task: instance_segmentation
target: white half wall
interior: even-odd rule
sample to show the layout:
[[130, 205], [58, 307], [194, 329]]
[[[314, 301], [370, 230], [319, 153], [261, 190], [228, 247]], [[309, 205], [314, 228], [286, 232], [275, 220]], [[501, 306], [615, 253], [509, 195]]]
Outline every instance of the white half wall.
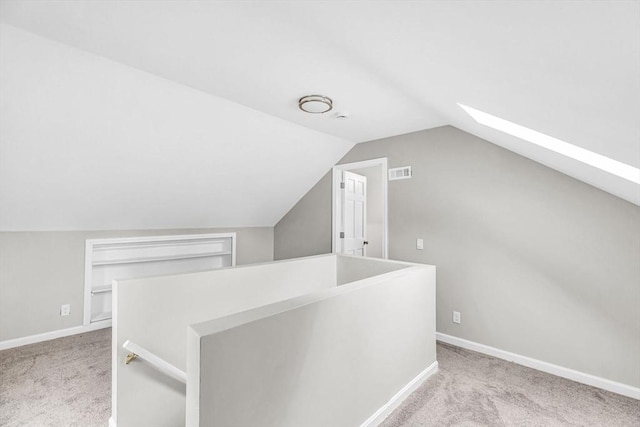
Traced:
[[124, 360], [128, 352], [121, 347], [127, 339], [141, 346], [182, 371], [186, 371], [187, 349], [187, 325], [225, 316], [307, 293], [335, 286], [336, 264], [333, 256], [320, 256], [287, 262], [280, 262], [214, 270], [207, 272], [115, 282], [113, 321], [113, 371], [112, 404], [113, 418], [119, 427], [135, 427], [140, 426], [171, 427], [184, 424], [186, 399], [184, 385], [156, 371], [140, 360], [124, 365]]
[[[188, 336], [187, 395], [187, 426], [338, 427], [374, 425], [386, 411], [406, 395], [406, 391], [435, 371], [436, 361], [435, 331], [435, 267], [381, 260], [365, 260], [379, 265], [378, 275], [370, 274], [367, 278], [350, 275], [357, 281], [191, 326]], [[351, 262], [359, 263], [362, 259], [337, 256], [337, 270], [352, 268]], [[353, 270], [367, 270], [360, 263]]]

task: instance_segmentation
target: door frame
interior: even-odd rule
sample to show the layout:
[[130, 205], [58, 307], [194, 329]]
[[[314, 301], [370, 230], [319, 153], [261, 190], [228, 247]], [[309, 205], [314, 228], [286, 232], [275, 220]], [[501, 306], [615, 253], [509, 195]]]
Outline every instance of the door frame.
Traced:
[[388, 171], [388, 162], [386, 157], [336, 165], [332, 169], [332, 253], [337, 253], [339, 238], [339, 234], [338, 220], [339, 216], [338, 208], [341, 204], [339, 198], [341, 197], [340, 188], [340, 183], [342, 179], [342, 172], [371, 167], [378, 166], [380, 169], [382, 185], [383, 210], [382, 235], [382, 258], [387, 259], [388, 255], [388, 181], [387, 177]]

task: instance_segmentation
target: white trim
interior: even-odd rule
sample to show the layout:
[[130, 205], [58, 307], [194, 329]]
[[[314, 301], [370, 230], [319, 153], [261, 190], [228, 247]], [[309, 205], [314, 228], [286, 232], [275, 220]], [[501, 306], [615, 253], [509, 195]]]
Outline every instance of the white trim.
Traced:
[[84, 295], [83, 318], [83, 325], [87, 326], [91, 324], [90, 318], [91, 314], [91, 302], [92, 296], [91, 291], [93, 256], [93, 251], [94, 239], [87, 239], [85, 243], [85, 257], [84, 280]]
[[337, 212], [338, 204], [337, 199], [340, 195], [338, 190], [342, 177], [342, 171], [348, 170], [359, 169], [376, 166], [380, 166], [382, 175], [381, 179], [382, 183], [383, 213], [382, 254], [382, 258], [388, 259], [388, 164], [387, 157], [361, 161], [350, 163], [335, 165], [332, 170], [332, 253], [337, 253], [337, 245], [338, 241], [337, 234]]
[[108, 421], [108, 426], [111, 427], [117, 427], [115, 421], [114, 422], [113, 417], [110, 417]]
[[89, 325], [78, 326], [65, 329], [57, 330], [35, 335], [28, 336], [4, 341], [0, 341], [0, 350], [8, 349], [22, 346], [37, 343], [68, 336], [84, 333], [100, 329], [111, 327], [111, 323], [110, 319], [105, 321], [95, 322]]
[[592, 375], [546, 362], [481, 344], [445, 334], [436, 332], [436, 339], [442, 342], [464, 348], [511, 362], [581, 383], [606, 390], [615, 393], [636, 399], [640, 399], [640, 388], [628, 385]]
[[374, 427], [379, 425], [413, 392], [428, 378], [437, 372], [438, 368], [438, 362], [436, 361], [419, 374], [390, 399], [388, 402], [375, 412], [372, 416], [362, 423], [360, 427]]
[[188, 240], [207, 239], [216, 238], [235, 237], [236, 232], [229, 232], [227, 233], [216, 233], [194, 234], [179, 234], [171, 235], [171, 234], [156, 236], [148, 235], [150, 236], [141, 236], [131, 237], [96, 239], [87, 239], [87, 242], [91, 242], [93, 244], [110, 244], [121, 243], [154, 242], [178, 240]]

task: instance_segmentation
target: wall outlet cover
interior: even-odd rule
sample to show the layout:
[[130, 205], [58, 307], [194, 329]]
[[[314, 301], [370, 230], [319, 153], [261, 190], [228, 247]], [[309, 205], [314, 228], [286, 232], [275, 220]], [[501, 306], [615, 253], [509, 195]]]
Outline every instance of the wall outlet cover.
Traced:
[[69, 316], [71, 312], [70, 304], [65, 304], [60, 306], [60, 316]]
[[423, 239], [419, 238], [416, 241], [416, 249], [419, 250], [423, 250], [424, 246], [424, 244]]
[[460, 324], [461, 322], [461, 316], [460, 312], [456, 311], [453, 311], [453, 320], [452, 318], [453, 323]]

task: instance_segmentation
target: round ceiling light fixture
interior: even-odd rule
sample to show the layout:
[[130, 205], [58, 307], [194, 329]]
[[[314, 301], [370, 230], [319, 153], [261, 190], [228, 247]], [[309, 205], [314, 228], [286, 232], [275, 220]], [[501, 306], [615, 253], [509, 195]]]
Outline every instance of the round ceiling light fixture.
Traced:
[[329, 111], [333, 108], [333, 104], [331, 98], [325, 96], [319, 95], [308, 95], [300, 98], [298, 103], [301, 110], [308, 113], [317, 114], [325, 113]]

